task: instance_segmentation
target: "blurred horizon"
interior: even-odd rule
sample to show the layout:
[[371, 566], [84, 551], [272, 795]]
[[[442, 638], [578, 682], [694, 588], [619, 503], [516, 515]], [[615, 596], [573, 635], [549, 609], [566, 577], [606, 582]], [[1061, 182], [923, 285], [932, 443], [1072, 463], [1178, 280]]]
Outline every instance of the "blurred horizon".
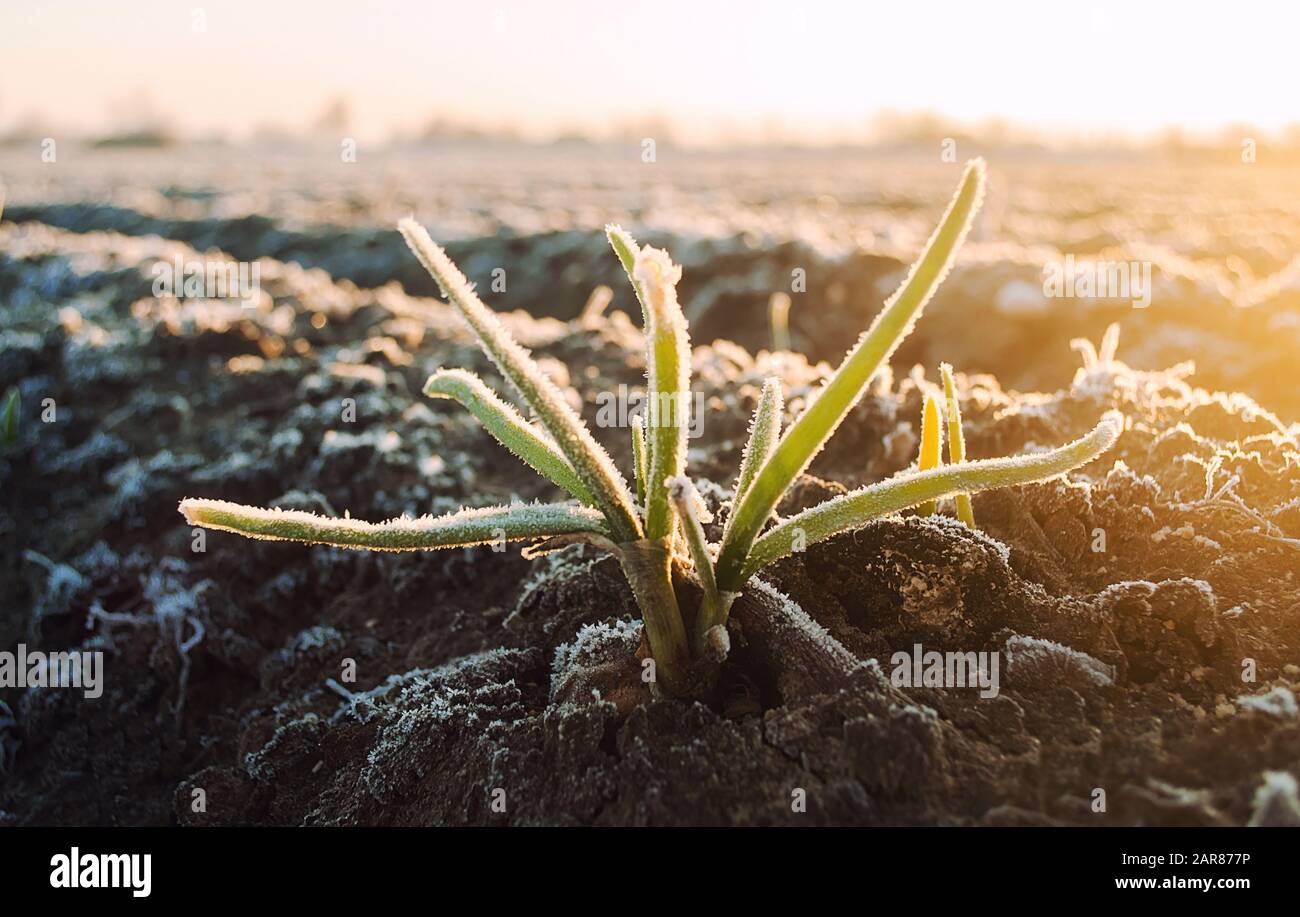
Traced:
[[46, 137], [147, 146], [178, 142], [293, 142], [322, 137], [350, 138], [374, 146], [444, 141], [542, 144], [640, 141], [702, 149], [734, 147], [869, 147], [977, 139], [988, 146], [1084, 150], [1237, 146], [1247, 137], [1300, 150], [1300, 112], [1292, 96], [1297, 76], [1290, 43], [1300, 19], [1296, 10], [1249, 1], [1234, 5], [1230, 23], [1209, 4], [1095, 2], [1051, 8], [1015, 1], [910, 8], [847, 9], [828, 3], [753, 5], [741, 18], [706, 6], [669, 0], [633, 18], [587, 0], [570, 0], [543, 10], [505, 1], [480, 7], [399, 0], [374, 10], [342, 2], [263, 4], [234, 0], [178, 5], [155, 0], [113, 5], [74, 0], [10, 4], [0, 15], [0, 143]]

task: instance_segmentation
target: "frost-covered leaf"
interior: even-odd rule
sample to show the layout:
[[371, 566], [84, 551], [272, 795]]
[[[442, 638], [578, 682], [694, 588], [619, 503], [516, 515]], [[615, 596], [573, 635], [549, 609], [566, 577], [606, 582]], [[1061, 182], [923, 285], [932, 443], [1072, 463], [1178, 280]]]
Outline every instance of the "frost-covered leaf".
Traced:
[[429, 378], [423, 390], [427, 396], [454, 399], [468, 409], [494, 438], [535, 470], [589, 506], [596, 506], [596, 502], [569, 462], [551, 440], [541, 434], [474, 374], [463, 369], [439, 370]]
[[646, 476], [648, 472], [648, 461], [646, 437], [644, 422], [640, 416], [636, 416], [631, 419], [630, 425], [631, 431], [635, 486], [638, 505], [644, 506]]
[[565, 504], [528, 504], [467, 509], [445, 515], [395, 519], [377, 524], [349, 518], [333, 518], [302, 511], [260, 508], [216, 500], [188, 499], [180, 501], [180, 510], [190, 525], [236, 533], [255, 539], [292, 541], [385, 551], [408, 551], [467, 546], [509, 540], [532, 539], [579, 532], [605, 533], [604, 519], [596, 510]]
[[770, 376], [765, 382], [749, 427], [749, 438], [745, 447], [734, 493], [733, 505], [737, 507], [759, 470], [770, 457], [775, 449], [781, 433], [781, 422], [783, 406], [783, 397], [780, 380]]
[[668, 537], [672, 531], [673, 516], [670, 509], [666, 480], [683, 474], [685, 465], [690, 379], [690, 348], [686, 321], [677, 299], [676, 286], [682, 271], [663, 250], [640, 246], [618, 227], [608, 226], [607, 234], [620, 259], [631, 257], [629, 273], [644, 311], [648, 370], [647, 419], [648, 472], [645, 483], [645, 536], [652, 540]]
[[682, 529], [692, 560], [694, 569], [704, 594], [697, 628], [702, 633], [722, 621], [716, 619], [721, 605], [713, 568], [713, 560], [696, 508], [698, 495], [692, 482], [684, 475], [668, 479], [668, 490], [671, 503], [681, 523]]
[[957, 191], [921, 257], [914, 263], [908, 276], [821, 390], [782, 436], [773, 454], [765, 463], [734, 513], [735, 519], [724, 540], [718, 566], [719, 587], [726, 591], [739, 588], [750, 549], [770, 514], [795, 478], [807, 467], [865, 391], [872, 376], [910, 332], [922, 309], [945, 277], [981, 203], [984, 189], [984, 163], [978, 158], [969, 163]]
[[905, 473], [832, 499], [787, 519], [757, 540], [742, 573], [741, 583], [766, 566], [802, 547], [827, 539], [841, 532], [860, 527], [873, 519], [958, 493], [969, 493], [1049, 479], [1087, 463], [1109, 449], [1117, 439], [1123, 427], [1123, 417], [1112, 411], [1087, 435], [1069, 444], [1045, 453], [1007, 458], [976, 461], [919, 472]]
[[[944, 387], [948, 428], [949, 464], [962, 464], [966, 459], [964, 432], [951, 364], [941, 362], [940, 369]], [[959, 493], [954, 496], [958, 516], [963, 523], [972, 529], [976, 528], [972, 504], [969, 494]]]
[[515, 341], [492, 310], [481, 301], [466, 278], [420, 224], [409, 218], [399, 222], [399, 228], [408, 245], [476, 335], [482, 348], [536, 414], [605, 514], [612, 533], [617, 540], [633, 540], [642, 534], [627, 484], [604, 449], [597, 443], [583, 421], [568, 405], [558, 387], [542, 372], [526, 349]]

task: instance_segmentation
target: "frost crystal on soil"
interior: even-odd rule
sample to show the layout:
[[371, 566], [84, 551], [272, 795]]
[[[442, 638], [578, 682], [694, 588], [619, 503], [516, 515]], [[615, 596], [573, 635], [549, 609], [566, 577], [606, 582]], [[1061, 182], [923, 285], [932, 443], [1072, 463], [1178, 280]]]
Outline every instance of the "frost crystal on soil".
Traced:
[[582, 670], [598, 665], [626, 660], [634, 654], [641, 640], [642, 630], [640, 622], [628, 621], [582, 625], [572, 642], [560, 645], [556, 648], [552, 664], [551, 698], [554, 700], [562, 685], [571, 678], [583, 676]]
[[1264, 694], [1239, 696], [1236, 701], [1242, 708], [1256, 711], [1279, 718], [1293, 718], [1300, 714], [1300, 708], [1294, 694], [1289, 688], [1282, 686], [1276, 686]]
[[1100, 688], [1110, 687], [1116, 678], [1114, 668], [1087, 654], [1049, 640], [1018, 634], [1008, 639], [1005, 646], [1007, 657], [1007, 675], [1016, 681], [1037, 687], [1047, 688], [1055, 684], [1083, 683]]
[[24, 559], [43, 568], [46, 573], [44, 587], [40, 591], [33, 609], [30, 629], [33, 634], [38, 634], [41, 620], [45, 617], [65, 612], [74, 595], [88, 584], [85, 577], [70, 565], [51, 561], [43, 555], [33, 550], [25, 550], [22, 555]]
[[[1042, 330], [995, 312], [996, 292], [1014, 278], [1036, 281], [1035, 249], [1016, 240], [998, 254], [987, 226], [949, 282], [949, 308], [933, 311], [923, 346], [960, 364], [997, 367], [999, 375], [961, 380], [973, 454], [996, 454], [1078, 433], [1104, 405], [1130, 418], [1116, 459], [1075, 477], [1089, 490], [1055, 481], [980, 498], [1001, 562], [950, 521], [903, 518], [789, 558], [739, 604], [730, 665], [757, 682], [741, 705], [647, 703], [626, 715], [575, 690], [572, 703], [553, 701], [557, 663], [587, 674], [601, 647], [631, 637], [633, 606], [612, 562], [579, 545], [531, 563], [479, 549], [431, 557], [236, 547], [221, 535], [191, 558], [170, 507], [189, 488], [288, 496], [284, 508], [333, 513], [327, 503], [376, 519], [455, 510], [463, 494], [499, 503], [540, 493], [488, 454], [467, 415], [408, 401], [425, 370], [464, 363], [467, 339], [451, 306], [406, 294], [424, 280], [395, 235], [341, 225], [324, 237], [267, 220], [197, 219], [80, 204], [28, 206], [0, 225], [0, 284], [14, 329], [0, 332], [0, 388], [16, 382], [29, 409], [45, 390], [77, 394], [67, 423], [36, 426], [0, 459], [0, 528], [16, 594], [13, 635], [39, 619], [46, 640], [85, 637], [70, 616], [91, 608], [92, 642], [113, 636], [132, 677], [110, 679], [105, 703], [71, 706], [58, 693], [30, 693], [0, 710], [0, 740], [9, 769], [0, 782], [0, 822], [160, 822], [717, 824], [767, 822], [790, 785], [811, 787], [804, 823], [1039, 822], [1300, 824], [1295, 772], [1269, 752], [1290, 747], [1296, 725], [1295, 548], [1300, 536], [1295, 384], [1275, 355], [1294, 335], [1295, 265], [1263, 309], [1240, 309], [1229, 295], [1171, 291], [1171, 307], [1125, 318], [1134, 364], [1161, 366], [1195, 356], [1201, 366], [1146, 373], [1116, 360], [1070, 379], [1066, 348], [1027, 346]], [[750, 221], [713, 204], [730, 192], [706, 181], [711, 199], [665, 236], [693, 284], [685, 299], [699, 340], [732, 337], [694, 350], [695, 388], [710, 404], [708, 432], [690, 443], [691, 469], [706, 496], [734, 480], [753, 399], [768, 376], [779, 376], [794, 418], [855, 334], [856, 309], [824, 309], [802, 328], [808, 354], [768, 354], [763, 307], [774, 284], [772, 238], [792, 246], [781, 258], [864, 296], [907, 266], [887, 208], [852, 208], [870, 222], [881, 257], [829, 259], [796, 221], [768, 232], [781, 200]], [[895, 581], [870, 591], [871, 579], [919, 572], [929, 584], [925, 600], [962, 602], [948, 635], [1007, 652], [1006, 701], [990, 706], [934, 690], [927, 710], [903, 707], [871, 661], [848, 684], [791, 658], [816, 641], [772, 592], [787, 593], [848, 665], [910, 640], [925, 625], [903, 612]], [[474, 266], [510, 264], [510, 303], [564, 311], [616, 277], [594, 218], [576, 202], [573, 232], [552, 232], [547, 211], [523, 234], [498, 233], [489, 216], [457, 233]], [[911, 462], [916, 387], [884, 366], [812, 473], [850, 488], [891, 475]], [[127, 234], [182, 233], [199, 246], [308, 259], [319, 271], [268, 259], [263, 275], [275, 312], [148, 297], [148, 258], [192, 246]], [[615, 305], [582, 334], [556, 318], [500, 317], [521, 344], [574, 369], [564, 396], [594, 394], [640, 374], [641, 330]], [[177, 737], [168, 733], [179, 665], [169, 623], [192, 617], [206, 625]], [[1074, 805], [1095, 775], [1098, 737], [1122, 789], [1105, 817]], [[1035, 212], [1055, 238], [1126, 234], [1119, 206], [1088, 222]], [[364, 654], [362, 681], [336, 699], [337, 646]], [[225, 787], [208, 815], [193, 814], [179, 788], [215, 780]], [[494, 816], [479, 804], [487, 782], [512, 786], [510, 813]], [[1070, 335], [1094, 332], [1111, 316], [1062, 309]], [[1281, 680], [1243, 689], [1239, 664], [1244, 654]], [[369, 423], [341, 428], [337, 402], [347, 395]], [[1105, 554], [1065, 534], [1106, 530]], [[864, 226], [827, 232], [848, 253]], [[997, 318], [1006, 336], [964, 333]], [[1061, 392], [1026, 393], [1055, 377]], [[584, 266], [575, 282], [557, 267]], [[1246, 387], [1250, 400], [1214, 388]]]
[[1253, 799], [1252, 812], [1247, 825], [1254, 827], [1300, 827], [1300, 797], [1297, 792], [1297, 779], [1286, 771], [1265, 771], [1263, 775], [1263, 783], [1257, 790]]

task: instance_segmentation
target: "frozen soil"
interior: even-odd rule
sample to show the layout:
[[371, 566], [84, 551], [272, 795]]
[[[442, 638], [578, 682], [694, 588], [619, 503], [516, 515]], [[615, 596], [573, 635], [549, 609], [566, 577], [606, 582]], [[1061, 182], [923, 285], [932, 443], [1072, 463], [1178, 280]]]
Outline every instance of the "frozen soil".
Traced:
[[[794, 348], [815, 360], [837, 361], [903, 276], [955, 184], [964, 158], [984, 151], [964, 146], [956, 163], [936, 164], [930, 154], [873, 156], [843, 152], [701, 154], [665, 148], [653, 165], [642, 162], [639, 148], [512, 151], [488, 148], [364, 151], [357, 163], [341, 164], [335, 147], [285, 152], [200, 147], [158, 153], [63, 150], [56, 167], [21, 149], [0, 149], [0, 178], [8, 187], [7, 221], [40, 223], [84, 233], [103, 231], [168, 238], [244, 260], [267, 258], [325, 269], [332, 277], [372, 289], [396, 280], [410, 293], [434, 296], [436, 289], [389, 227], [412, 213], [427, 224], [472, 281], [487, 290], [503, 269], [507, 287], [493, 302], [543, 316], [573, 319], [597, 283], [621, 290], [625, 281], [600, 232], [605, 222], [619, 222], [640, 240], [668, 246], [684, 269], [681, 296], [697, 341], [728, 338], [753, 351], [769, 344], [767, 310], [770, 293], [806, 282], [789, 315]], [[991, 154], [988, 197], [953, 273], [897, 356], [899, 367], [948, 361], [969, 372], [995, 373], [1005, 388], [1047, 392], [1064, 384], [1060, 346], [1076, 336], [1097, 339], [1110, 321], [1123, 321], [1127, 362], [1151, 370], [1195, 359], [1200, 386], [1248, 394], [1288, 420], [1300, 419], [1300, 388], [1294, 384], [1294, 357], [1300, 346], [1300, 175], [1286, 165], [1244, 164], [1234, 148], [1216, 164], [1124, 157], [1093, 159]], [[1069, 257], [1150, 266], [1149, 306], [1135, 309], [1125, 297], [1044, 298], [1043, 265]]]
[[[71, 691], [0, 691], [0, 824], [1300, 824], [1300, 581], [1300, 427], [1244, 395], [1207, 392], [1188, 366], [1142, 371], [1117, 360], [1074, 373], [1065, 334], [1043, 344], [1064, 380], [1048, 395], [1005, 390], [991, 374], [958, 375], [970, 455], [981, 458], [1050, 446], [1084, 433], [1108, 407], [1129, 419], [1117, 449], [1068, 479], [975, 497], [979, 533], [944, 518], [893, 517], [811, 548], [768, 569], [737, 604], [731, 624], [732, 649], [718, 695], [701, 704], [651, 698], [639, 689], [637, 611], [614, 561], [582, 545], [529, 561], [513, 549], [380, 556], [207, 534], [201, 552], [175, 507], [187, 495], [387, 517], [556, 495], [488, 438], [456, 404], [422, 399], [419, 385], [436, 366], [467, 366], [497, 380], [448, 307], [393, 284], [369, 287], [280, 258], [263, 260], [261, 305], [152, 297], [153, 260], [199, 256], [187, 243], [142, 234], [55, 227], [31, 210], [0, 226], [0, 388], [19, 383], [24, 399], [19, 442], [0, 458], [0, 647], [103, 649], [108, 659], [104, 697], [90, 701]], [[792, 416], [828, 370], [795, 354], [755, 353], [697, 331], [694, 384], [709, 409], [689, 462], [721, 524], [750, 413], [764, 376], [779, 375]], [[783, 513], [906, 468], [915, 454], [922, 374], [883, 374], [786, 502]], [[508, 324], [594, 419], [597, 395], [642, 382], [641, 338], [621, 289], [608, 315], [595, 323], [511, 313]], [[919, 643], [928, 649], [1002, 653], [1001, 691], [894, 686], [890, 657]], [[595, 429], [622, 467], [629, 467], [626, 429]], [[945, 296], [980, 303], [983, 289], [956, 276]], [[726, 259], [700, 259], [701, 284], [726, 277]], [[1237, 370], [1259, 383], [1273, 370], [1247, 353]], [[41, 423], [44, 398], [53, 398], [56, 421]]]

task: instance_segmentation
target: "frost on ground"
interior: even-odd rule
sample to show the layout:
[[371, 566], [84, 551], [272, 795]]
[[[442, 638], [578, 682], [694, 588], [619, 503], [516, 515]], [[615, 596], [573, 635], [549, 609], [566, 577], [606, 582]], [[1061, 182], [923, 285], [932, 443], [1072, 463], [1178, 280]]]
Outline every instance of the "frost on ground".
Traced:
[[[471, 493], [490, 503], [555, 497], [452, 404], [418, 396], [427, 373], [450, 364], [492, 374], [448, 308], [407, 295], [385, 236], [367, 250], [357, 229], [275, 236], [224, 220], [170, 227], [200, 243], [261, 250], [264, 297], [255, 307], [152, 297], [148, 264], [190, 246], [147, 236], [160, 217], [119, 213], [93, 233], [92, 212], [29, 207], [0, 228], [1, 308], [0, 386], [23, 390], [22, 435], [0, 459], [0, 587], [0, 644], [105, 650], [106, 695], [93, 704], [65, 693], [0, 691], [0, 823], [801, 824], [1295, 823], [1300, 727], [1300, 450], [1294, 405], [1268, 386], [1274, 357], [1223, 363], [1211, 293], [1196, 293], [1210, 268], [1167, 260], [1169, 283], [1189, 303], [1182, 336], [1144, 316], [1091, 368], [1079, 370], [1065, 333], [1011, 322], [1008, 340], [960, 341], [940, 299], [924, 326], [777, 510], [783, 515], [903, 469], [915, 459], [915, 422], [931, 379], [909, 365], [953, 360], [971, 458], [1033, 450], [1077, 436], [1110, 407], [1128, 418], [1117, 451], [1066, 479], [976, 497], [977, 533], [945, 518], [888, 518], [779, 561], [736, 603], [718, 695], [699, 705], [658, 700], [646, 686], [636, 609], [615, 562], [584, 544], [532, 559], [487, 545], [444, 554], [379, 556], [207, 535], [202, 546], [174, 512], [184, 493], [373, 520], [451, 511]], [[693, 314], [695, 384], [708, 412], [689, 459], [718, 537], [749, 419], [767, 375], [782, 378], [787, 423], [821, 384], [827, 365], [712, 338], [750, 334], [747, 298], [800, 258], [864, 300], [831, 301], [815, 328], [791, 310], [795, 344], [823, 356], [844, 350], [835, 328], [860, 328], [875, 282], [904, 262], [796, 243], [791, 250], [686, 236], [658, 240], [685, 266], [682, 300]], [[600, 322], [506, 315], [513, 331], [593, 418], [597, 396], [644, 380], [635, 302], [617, 296]], [[461, 248], [470, 275], [519, 248], [506, 307], [591, 291], [604, 241], [578, 230]], [[1003, 682], [995, 699], [957, 688], [894, 688], [888, 659], [913, 647], [1001, 654]], [[979, 243], [942, 295], [979, 313], [1025, 266]], [[594, 429], [622, 468], [631, 466], [626, 429]], [[1007, 376], [1042, 392], [1017, 392], [983, 371], [1007, 359]], [[1257, 397], [1212, 391], [1232, 371]], [[58, 404], [58, 422], [39, 423], [43, 397]], [[1093, 812], [1092, 790], [1107, 788], [1108, 812]], [[792, 810], [793, 789], [806, 791], [806, 812]]]

